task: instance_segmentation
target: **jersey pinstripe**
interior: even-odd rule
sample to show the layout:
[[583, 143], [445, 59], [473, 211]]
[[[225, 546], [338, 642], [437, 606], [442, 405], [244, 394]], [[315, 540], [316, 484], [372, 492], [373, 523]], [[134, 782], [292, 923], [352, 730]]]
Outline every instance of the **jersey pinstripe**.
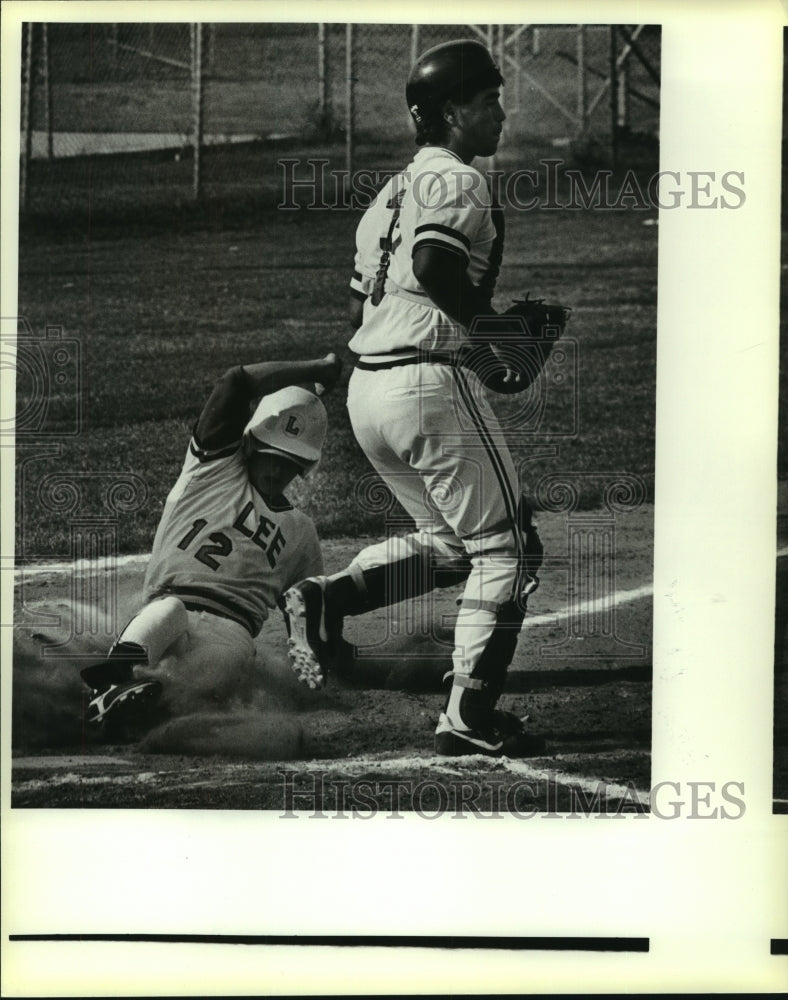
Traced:
[[[389, 180], [364, 215], [357, 230], [351, 293], [364, 301], [363, 323], [348, 345], [359, 355], [378, 355], [421, 348], [455, 347], [458, 333], [462, 339], [465, 332], [432, 303], [416, 279], [412, 265], [413, 254], [422, 246], [437, 246], [467, 260], [467, 273], [472, 283], [482, 288], [491, 299], [502, 255], [503, 231], [484, 175], [442, 147], [428, 146], [420, 150], [406, 169]], [[374, 306], [371, 297], [387, 240], [390, 247], [384, 298]]]
[[281, 594], [300, 579], [322, 572], [322, 558], [316, 530], [310, 517], [292, 507], [283, 497], [267, 502], [250, 483], [240, 442], [216, 451], [202, 450], [192, 438], [179, 478], [168, 496], [155, 538], [144, 586], [145, 601], [170, 593], [189, 603], [236, 618], [256, 636]]

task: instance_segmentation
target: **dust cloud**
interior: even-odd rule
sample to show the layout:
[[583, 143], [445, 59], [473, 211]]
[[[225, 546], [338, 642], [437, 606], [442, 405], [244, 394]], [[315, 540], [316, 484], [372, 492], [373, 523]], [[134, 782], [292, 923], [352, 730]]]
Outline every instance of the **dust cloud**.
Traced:
[[252, 760], [293, 759], [303, 751], [303, 731], [296, 714], [309, 698], [293, 676], [284, 658], [259, 649], [253, 670], [245, 675], [188, 677], [171, 670], [158, 703], [152, 707], [148, 724], [122, 730], [87, 725], [85, 716], [90, 694], [79, 674], [81, 668], [107, 652], [85, 640], [57, 643], [63, 627], [62, 615], [57, 628], [15, 629], [14, 642], [12, 705], [12, 748], [16, 753], [96, 747], [132, 742], [138, 752], [203, 756], [218, 755]]

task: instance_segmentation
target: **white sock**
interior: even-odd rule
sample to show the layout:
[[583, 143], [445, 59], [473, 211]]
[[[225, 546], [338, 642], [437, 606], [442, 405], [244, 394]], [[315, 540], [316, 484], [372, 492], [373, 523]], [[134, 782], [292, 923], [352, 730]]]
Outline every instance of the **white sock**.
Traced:
[[131, 621], [120, 636], [120, 641], [136, 643], [146, 649], [149, 667], [155, 666], [166, 652], [188, 629], [188, 613], [182, 602], [174, 596], [169, 596], [154, 601], [144, 607]]

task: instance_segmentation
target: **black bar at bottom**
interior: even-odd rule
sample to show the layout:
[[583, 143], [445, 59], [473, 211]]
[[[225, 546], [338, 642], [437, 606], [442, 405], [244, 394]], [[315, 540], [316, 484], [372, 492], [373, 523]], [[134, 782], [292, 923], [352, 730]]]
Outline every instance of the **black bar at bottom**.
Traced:
[[9, 941], [94, 942], [136, 942], [263, 945], [353, 947], [369, 947], [522, 950], [649, 952], [649, 937], [528, 937], [456, 936], [397, 936], [244, 935], [157, 934], [132, 933], [128, 934], [9, 934]]

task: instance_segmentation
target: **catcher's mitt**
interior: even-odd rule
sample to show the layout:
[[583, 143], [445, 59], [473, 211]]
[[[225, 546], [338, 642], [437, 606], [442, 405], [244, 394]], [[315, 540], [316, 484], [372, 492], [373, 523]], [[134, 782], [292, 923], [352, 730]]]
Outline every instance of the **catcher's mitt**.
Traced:
[[487, 387], [505, 395], [524, 391], [538, 378], [555, 344], [563, 334], [571, 309], [557, 304], [547, 304], [541, 299], [531, 299], [527, 294], [525, 299], [515, 301], [504, 313], [481, 319], [471, 331], [472, 347], [466, 363], [473, 368]]

